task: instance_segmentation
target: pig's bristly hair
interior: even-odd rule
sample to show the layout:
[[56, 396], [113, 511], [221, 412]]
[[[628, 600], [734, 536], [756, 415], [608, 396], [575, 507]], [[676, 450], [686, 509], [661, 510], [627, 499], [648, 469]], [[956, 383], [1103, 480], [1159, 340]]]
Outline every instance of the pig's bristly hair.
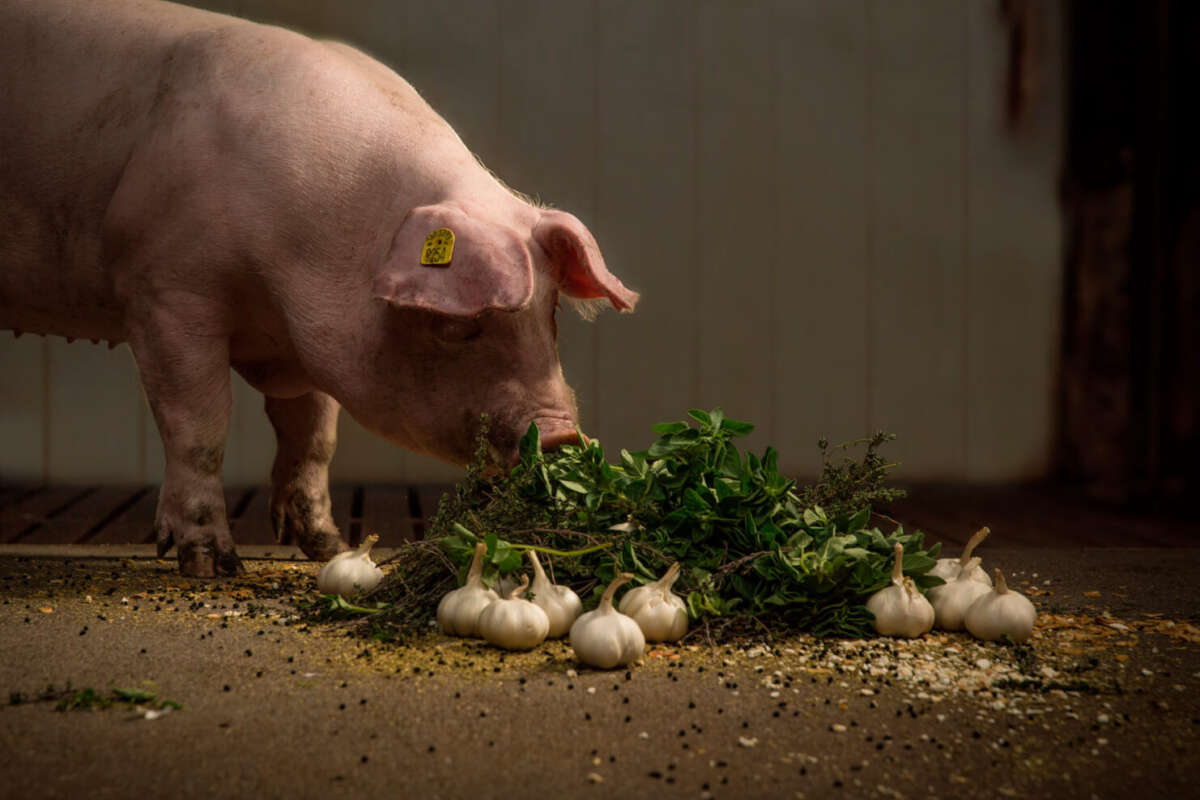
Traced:
[[[504, 187], [504, 191], [519, 200], [542, 211], [552, 210], [554, 206], [539, 197], [530, 197], [526, 193], [516, 190], [503, 181], [505, 180], [491, 170], [478, 155], [473, 152], [474, 159], [497, 184]], [[593, 321], [608, 304], [608, 297], [590, 297], [586, 301], [576, 297], [570, 297], [563, 295], [563, 299], [583, 320]]]
[[545, 210], [552, 208], [551, 204], [544, 202], [540, 197], [528, 195], [508, 185], [505, 181], [483, 162], [481, 157], [477, 154], [473, 152], [471, 154], [479, 166], [506, 191], [522, 202], [527, 204], [536, 209]]
[[[583, 319], [590, 322], [595, 320], [599, 314], [610, 302], [606, 297], [583, 299], [563, 296], [563, 300]], [[477, 163], [502, 187], [517, 199], [539, 210], [552, 210], [553, 205], [536, 196], [530, 196], [510, 186], [484, 163], [478, 154], [472, 153]]]
[[609, 301], [607, 298], [597, 298], [583, 299], [568, 297], [563, 298], [576, 312], [581, 318], [589, 322], [594, 320], [604, 308], [608, 305]]

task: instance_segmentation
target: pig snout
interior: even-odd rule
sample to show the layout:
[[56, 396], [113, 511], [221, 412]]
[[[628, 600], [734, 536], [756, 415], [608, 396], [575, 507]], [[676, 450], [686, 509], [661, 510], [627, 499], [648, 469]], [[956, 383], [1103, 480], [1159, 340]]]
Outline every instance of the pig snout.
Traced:
[[[503, 469], [510, 469], [516, 466], [521, 460], [518, 442], [528, 429], [531, 421], [538, 426], [540, 446], [543, 452], [552, 452], [565, 445], [572, 445], [581, 443], [581, 436], [575, 420], [564, 416], [533, 416], [513, 420], [513, 424], [493, 427], [490, 437], [490, 455], [493, 466]], [[583, 436], [582, 441], [586, 443], [587, 437]]]
[[544, 451], [553, 451], [564, 445], [575, 445], [580, 443], [580, 437], [575, 421], [559, 418], [535, 418], [534, 422], [538, 425], [541, 446]]

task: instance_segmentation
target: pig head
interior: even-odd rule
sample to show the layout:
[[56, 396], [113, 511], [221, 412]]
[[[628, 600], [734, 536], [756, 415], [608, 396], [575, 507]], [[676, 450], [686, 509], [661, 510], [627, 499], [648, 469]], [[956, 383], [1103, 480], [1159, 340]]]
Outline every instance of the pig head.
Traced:
[[[538, 424], [544, 449], [577, 440], [577, 411], [573, 393], [564, 379], [557, 352], [557, 315], [561, 296], [578, 300], [606, 300], [619, 310], [631, 311], [638, 297], [609, 273], [592, 236], [576, 218], [562, 211], [532, 209], [522, 203], [509, 218], [452, 201], [415, 208], [406, 215], [373, 281], [372, 295], [381, 306], [373, 324], [378, 326], [366, 341], [367, 365], [347, 376], [338, 388], [352, 414], [364, 425], [401, 446], [463, 465], [473, 456], [481, 413], [489, 418], [489, 445], [495, 461], [505, 466], [516, 463], [518, 442], [532, 421]], [[426, 240], [436, 232], [453, 235], [453, 255], [444, 263], [422, 263]]]

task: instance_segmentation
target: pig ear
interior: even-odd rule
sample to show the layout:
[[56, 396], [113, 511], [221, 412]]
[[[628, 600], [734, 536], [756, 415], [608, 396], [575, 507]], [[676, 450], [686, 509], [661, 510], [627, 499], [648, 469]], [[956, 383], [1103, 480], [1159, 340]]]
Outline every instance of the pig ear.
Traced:
[[[373, 284], [374, 296], [398, 307], [423, 309], [452, 316], [473, 317], [487, 310], [517, 311], [530, 306], [534, 287], [532, 260], [526, 245], [515, 232], [474, 219], [451, 203], [414, 208], [406, 217], [394, 238], [387, 258], [376, 274]], [[445, 239], [443, 228], [453, 234], [453, 251], [443, 250], [441, 258], [424, 259], [444, 263], [423, 264], [426, 239], [436, 232]]]
[[533, 237], [549, 255], [552, 263], [558, 268], [561, 291], [569, 297], [583, 300], [601, 298], [607, 298], [615, 309], [622, 311], [632, 311], [638, 300], [638, 294], [628, 289], [607, 270], [596, 242], [585, 226], [571, 214], [555, 210], [546, 210], [533, 230]]

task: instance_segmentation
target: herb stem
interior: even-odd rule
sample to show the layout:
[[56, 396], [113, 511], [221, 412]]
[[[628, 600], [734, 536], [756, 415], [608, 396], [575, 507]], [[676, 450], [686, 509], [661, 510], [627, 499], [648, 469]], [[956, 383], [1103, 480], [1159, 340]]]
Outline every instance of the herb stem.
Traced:
[[562, 557], [575, 557], [607, 549], [611, 547], [611, 543], [605, 543], [589, 547], [571, 551], [566, 551], [534, 545], [530, 545], [514, 543], [509, 543], [513, 550], [526, 551], [530, 550], [551, 555]]
[[[567, 551], [535, 545], [510, 542], [509, 545], [513, 550], [522, 551], [532, 550], [538, 552], [560, 557], [576, 557], [607, 549], [612, 546], [611, 541], [575, 550]], [[465, 534], [477, 541], [483, 540], [460, 523], [454, 523], [453, 528], [460, 534]]]

